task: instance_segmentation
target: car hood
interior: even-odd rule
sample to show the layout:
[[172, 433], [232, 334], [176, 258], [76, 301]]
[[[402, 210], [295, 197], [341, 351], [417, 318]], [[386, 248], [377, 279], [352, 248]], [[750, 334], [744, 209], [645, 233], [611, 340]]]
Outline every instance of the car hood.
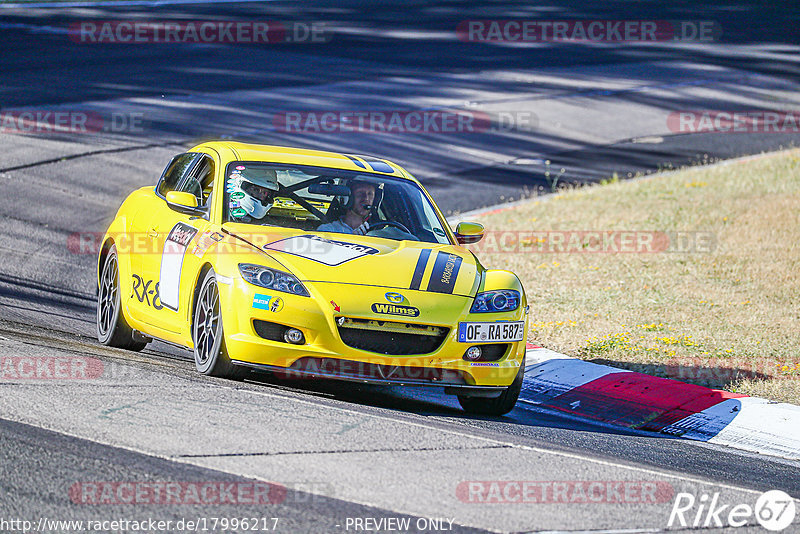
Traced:
[[460, 246], [397, 240], [345, 234], [303, 232], [298, 230], [230, 223], [226, 223], [223, 229], [245, 241], [260, 252], [273, 258], [303, 282], [323, 282], [374, 286], [468, 296], [474, 296], [479, 285], [482, 268], [472, 253]]

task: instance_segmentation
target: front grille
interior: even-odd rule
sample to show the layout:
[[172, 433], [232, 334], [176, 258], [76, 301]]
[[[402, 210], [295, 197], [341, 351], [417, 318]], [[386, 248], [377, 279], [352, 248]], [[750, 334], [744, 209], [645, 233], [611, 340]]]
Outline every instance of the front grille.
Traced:
[[281, 374], [287, 377], [293, 377], [292, 371], [300, 372], [304, 375], [310, 375], [369, 380], [386, 380], [407, 383], [422, 383], [448, 385], [464, 385], [468, 383], [462, 371], [425, 367], [376, 364], [332, 358], [304, 357], [294, 362], [291, 367]]
[[449, 329], [443, 327], [384, 321], [338, 317], [337, 322], [339, 334], [343, 342], [350, 347], [370, 352], [387, 355], [419, 355], [426, 354], [436, 351], [444, 341], [449, 333]]

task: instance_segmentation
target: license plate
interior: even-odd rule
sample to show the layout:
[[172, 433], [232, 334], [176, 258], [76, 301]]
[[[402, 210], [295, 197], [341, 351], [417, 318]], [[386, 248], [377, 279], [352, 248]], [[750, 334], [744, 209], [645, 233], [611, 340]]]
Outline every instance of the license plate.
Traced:
[[503, 322], [481, 323], [472, 322], [466, 323], [463, 322], [459, 323], [459, 342], [469, 343], [478, 342], [484, 343], [495, 342], [508, 342], [521, 341], [524, 337], [524, 321], [517, 322]]

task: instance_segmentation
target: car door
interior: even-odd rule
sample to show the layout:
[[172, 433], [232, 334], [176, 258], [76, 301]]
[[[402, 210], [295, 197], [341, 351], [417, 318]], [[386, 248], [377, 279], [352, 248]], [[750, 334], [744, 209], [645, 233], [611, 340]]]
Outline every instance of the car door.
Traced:
[[154, 261], [149, 267], [151, 275], [158, 278], [159, 305], [170, 313], [161, 314], [160, 320], [161, 326], [171, 332], [180, 333], [186, 325], [188, 298], [200, 266], [202, 254], [198, 254], [198, 248], [203, 249], [202, 238], [210, 226], [209, 216], [215, 169], [214, 161], [207, 154], [199, 154], [197, 159], [184, 175], [176, 190], [193, 194], [197, 201], [198, 209], [189, 213], [176, 207], [170, 207], [171, 217], [164, 220], [165, 224], [158, 229], [157, 245], [162, 252], [159, 261]]
[[164, 332], [178, 333], [181, 328], [177, 316], [179, 305], [177, 299], [179, 292], [181, 271], [185, 252], [198, 230], [198, 221], [204, 221], [200, 215], [171, 207], [165, 197], [169, 191], [184, 191], [203, 156], [196, 153], [187, 153], [176, 156], [166, 168], [156, 188], [152, 208], [136, 215], [135, 226], [147, 235], [140, 237], [143, 251], [132, 265], [132, 304], [139, 309], [141, 320], [153, 326], [158, 334], [165, 337]]

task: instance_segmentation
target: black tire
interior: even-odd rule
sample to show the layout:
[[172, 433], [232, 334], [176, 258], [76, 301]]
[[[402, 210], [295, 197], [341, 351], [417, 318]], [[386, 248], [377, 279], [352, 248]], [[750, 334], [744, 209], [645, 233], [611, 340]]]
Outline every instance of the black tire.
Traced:
[[213, 269], [209, 269], [200, 285], [192, 323], [192, 336], [194, 344], [194, 353], [195, 365], [198, 372], [211, 376], [240, 380], [250, 371], [245, 367], [234, 365], [228, 356], [224, 336], [218, 288]]
[[127, 323], [122, 312], [118, 261], [116, 248], [113, 244], [108, 252], [103, 266], [98, 289], [96, 323], [98, 340], [105, 345], [135, 351], [141, 351], [148, 343], [134, 339], [134, 331]]
[[469, 414], [500, 416], [507, 414], [513, 409], [518, 399], [522, 386], [525, 369], [525, 359], [523, 356], [523, 361], [513, 382], [500, 396], [494, 398], [472, 397], [459, 395], [458, 400], [463, 409]]

